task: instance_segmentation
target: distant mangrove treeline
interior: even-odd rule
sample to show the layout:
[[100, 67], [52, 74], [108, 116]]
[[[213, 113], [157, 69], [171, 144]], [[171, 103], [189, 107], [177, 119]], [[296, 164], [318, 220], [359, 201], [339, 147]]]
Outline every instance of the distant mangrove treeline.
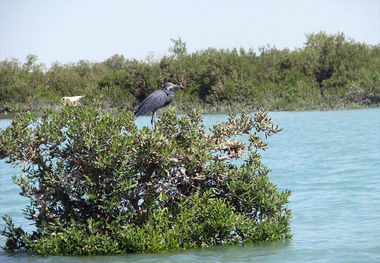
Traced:
[[232, 109], [238, 110], [243, 108], [254, 109], [263, 107], [272, 110], [295, 110], [345, 108], [378, 105], [380, 101], [380, 45], [371, 46], [346, 38], [342, 32], [332, 35], [321, 32], [306, 35], [306, 41], [303, 48], [292, 50], [286, 49], [280, 50], [273, 47], [262, 47], [256, 52], [251, 49], [220, 49], [210, 48], [191, 53], [187, 52], [186, 43], [180, 39], [172, 40], [172, 45], [169, 49], [170, 54], [158, 59], [152, 56], [142, 61], [127, 58], [117, 54], [98, 64], [83, 60], [76, 63], [66, 64], [54, 63], [47, 69], [35, 55], [28, 55], [24, 64], [16, 59], [0, 61], [0, 109], [10, 105], [19, 104], [36, 112], [47, 106], [59, 104], [62, 96], [84, 95], [90, 99], [101, 96], [104, 106], [108, 108], [133, 108], [150, 93], [168, 81], [182, 84], [186, 89], [177, 91], [174, 106], [181, 111], [196, 107], [204, 111], [222, 111]]

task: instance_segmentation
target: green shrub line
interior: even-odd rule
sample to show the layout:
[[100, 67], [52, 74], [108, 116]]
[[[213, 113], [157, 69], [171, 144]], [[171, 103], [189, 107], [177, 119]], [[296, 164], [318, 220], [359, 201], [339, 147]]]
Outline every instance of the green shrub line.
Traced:
[[30, 204], [23, 210], [26, 219], [35, 225], [36, 229], [30, 234], [15, 225], [9, 216], [3, 216], [6, 226], [2, 233], [6, 238], [5, 250], [9, 252], [24, 251], [40, 255], [113, 255], [138, 252], [154, 252], [174, 251], [218, 245], [241, 244], [249, 242], [284, 240], [290, 237], [290, 211], [287, 206], [290, 190], [278, 191], [277, 186], [268, 180], [270, 170], [261, 163], [260, 151], [267, 149], [268, 145], [265, 139], [282, 130], [274, 125], [265, 111], [259, 111], [252, 115], [244, 113], [238, 116], [233, 114], [226, 120], [216, 123], [207, 132], [200, 114], [195, 109], [184, 116], [178, 117], [172, 107], [162, 114], [154, 129], [147, 127], [138, 128], [135, 124], [135, 118], [131, 112], [124, 109], [113, 113], [104, 113], [100, 101], [80, 107], [66, 106], [58, 111], [47, 109], [39, 116], [32, 112], [16, 112], [10, 126], [0, 131], [0, 158], [22, 168], [22, 174], [13, 178], [15, 183], [20, 187], [20, 194], [30, 200]]
[[34, 55], [28, 55], [24, 64], [15, 59], [0, 61], [0, 113], [6, 111], [8, 106], [16, 104], [24, 106], [25, 110], [39, 112], [54, 105], [60, 105], [62, 96], [71, 96], [84, 95], [91, 100], [102, 95], [104, 108], [110, 110], [125, 108], [131, 110], [149, 94], [168, 81], [183, 85], [185, 89], [176, 92], [175, 109], [179, 112], [185, 112], [195, 107], [203, 112], [224, 112], [231, 108], [254, 110], [265, 108], [269, 110], [293, 110], [338, 109], [379, 106], [380, 102], [380, 45], [370, 46], [347, 39], [343, 33], [329, 35], [323, 32], [307, 34], [304, 47], [294, 50], [284, 49], [280, 50], [273, 47], [262, 47], [256, 52], [251, 49], [220, 49], [210, 48], [191, 53], [187, 51], [186, 43], [180, 38], [172, 41], [172, 45], [169, 49], [170, 54], [159, 58], [150, 55], [144, 60], [127, 59], [122, 55], [116, 54], [103, 62], [95, 63], [84, 60], [69, 64], [54, 63], [48, 68]]

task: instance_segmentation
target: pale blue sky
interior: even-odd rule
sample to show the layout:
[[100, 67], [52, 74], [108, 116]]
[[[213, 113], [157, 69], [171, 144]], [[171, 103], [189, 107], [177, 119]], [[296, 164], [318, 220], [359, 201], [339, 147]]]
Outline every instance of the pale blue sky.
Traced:
[[256, 50], [261, 46], [268, 44], [280, 48], [295, 48], [302, 47], [305, 40], [305, 33], [324, 31], [331, 33], [341, 32], [357, 41], [372, 44], [380, 44], [380, 0], [295, 0], [291, 1], [203, 0], [152, 0], [128, 1], [114, 0], [44, 1], [0, 0], [0, 60], [15, 57], [23, 61], [28, 54], [36, 54], [41, 62], [49, 64], [55, 61], [63, 63], [76, 62], [81, 59], [87, 59], [91, 61], [102, 61], [116, 53], [121, 54], [128, 58], [144, 59], [150, 52], [158, 56], [168, 54], [168, 48], [171, 44], [170, 39], [181, 37], [187, 44], [189, 52], [210, 47], [223, 48], [252, 48]]

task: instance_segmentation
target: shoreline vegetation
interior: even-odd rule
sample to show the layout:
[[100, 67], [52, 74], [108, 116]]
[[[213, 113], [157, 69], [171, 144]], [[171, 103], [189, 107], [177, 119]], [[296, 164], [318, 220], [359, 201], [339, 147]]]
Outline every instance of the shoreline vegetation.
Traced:
[[176, 92], [176, 97], [172, 105], [178, 113], [184, 113], [196, 108], [202, 113], [208, 113], [251, 110], [263, 108], [273, 111], [284, 110], [314, 110], [347, 109], [380, 106], [380, 45], [371, 46], [346, 38], [343, 33], [329, 35], [323, 32], [307, 34], [303, 48], [293, 50], [285, 49], [280, 50], [273, 47], [262, 47], [256, 52], [251, 49], [218, 49], [212, 48], [188, 53], [186, 45], [181, 39], [172, 39], [172, 45], [169, 49], [170, 54], [158, 59], [150, 55], [144, 60], [127, 59], [122, 55], [116, 54], [103, 62], [95, 63], [84, 60], [74, 63], [66, 64], [54, 63], [48, 68], [34, 55], [28, 55], [24, 64], [14, 59], [0, 61], [0, 114], [4, 113], [14, 106], [22, 106], [25, 111], [41, 112], [46, 108], [59, 109], [62, 104], [61, 97], [84, 95], [88, 101], [101, 96], [103, 110], [110, 111], [124, 108], [131, 111], [148, 95], [167, 81], [180, 84], [187, 88]]

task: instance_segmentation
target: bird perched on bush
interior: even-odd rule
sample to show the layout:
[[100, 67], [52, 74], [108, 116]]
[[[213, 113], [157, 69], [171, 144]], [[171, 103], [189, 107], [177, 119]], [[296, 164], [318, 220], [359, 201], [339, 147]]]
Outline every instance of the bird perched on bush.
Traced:
[[182, 86], [179, 86], [174, 84], [170, 82], [168, 82], [163, 85], [163, 89], [161, 90], [157, 90], [150, 94], [137, 108], [134, 112], [134, 115], [137, 117], [144, 114], [151, 112], [152, 112], [152, 117], [151, 122], [154, 127], [156, 120], [156, 111], [159, 109], [168, 105], [173, 101], [174, 97], [174, 91], [171, 89], [178, 88], [182, 88]]

